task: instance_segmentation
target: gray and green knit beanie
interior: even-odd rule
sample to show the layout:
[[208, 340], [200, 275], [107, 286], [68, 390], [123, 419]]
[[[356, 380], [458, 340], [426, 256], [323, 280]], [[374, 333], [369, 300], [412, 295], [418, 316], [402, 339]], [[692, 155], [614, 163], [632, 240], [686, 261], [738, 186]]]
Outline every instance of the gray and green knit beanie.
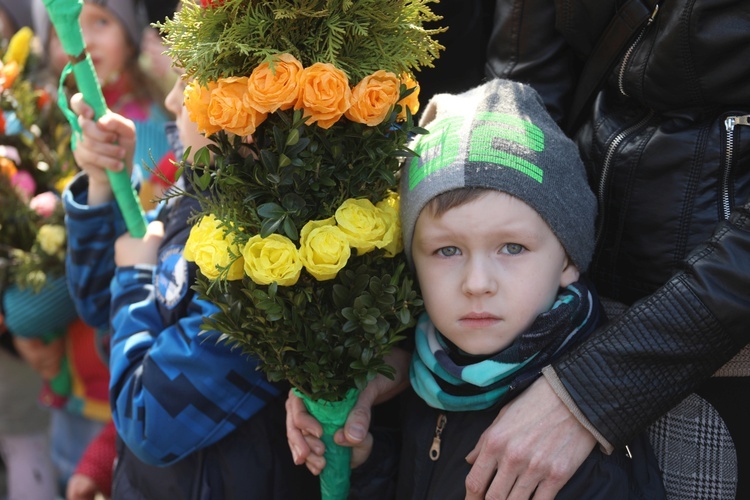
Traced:
[[539, 213], [557, 237], [573, 262], [582, 273], [588, 268], [594, 248], [594, 229], [597, 207], [577, 147], [562, 131], [549, 114], [537, 92], [527, 85], [500, 79], [495, 79], [461, 94], [438, 94], [431, 99], [423, 112], [420, 125], [429, 130], [429, 134], [419, 136], [412, 148], [418, 155], [405, 163], [402, 174], [400, 190], [401, 219], [406, 256], [411, 263], [411, 245], [417, 218], [427, 203], [438, 195], [459, 188], [469, 187], [494, 189], [505, 192], [525, 202]]
[[[84, 0], [84, 3], [92, 3], [108, 9], [121, 23], [129, 40], [135, 48], [140, 48], [143, 30], [149, 25], [146, 14], [145, 5], [141, 0]], [[42, 46], [46, 49], [49, 41], [50, 21], [43, 0], [24, 0], [31, 3], [34, 30], [41, 42]]]

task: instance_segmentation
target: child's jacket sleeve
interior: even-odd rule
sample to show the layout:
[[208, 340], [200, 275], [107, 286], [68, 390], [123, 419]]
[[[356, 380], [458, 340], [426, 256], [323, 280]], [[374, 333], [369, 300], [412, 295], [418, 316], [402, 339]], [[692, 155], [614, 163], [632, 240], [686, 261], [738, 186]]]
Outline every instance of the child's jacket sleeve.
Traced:
[[[165, 239], [160, 249], [159, 264], [114, 268], [113, 243], [119, 232], [112, 227], [115, 210], [110, 207], [108, 223], [103, 216], [88, 229], [87, 237], [76, 236], [77, 254], [88, 269], [76, 272], [71, 280], [73, 288], [81, 292], [82, 308], [89, 318], [100, 321], [109, 314], [112, 331], [110, 350], [110, 402], [117, 431], [130, 450], [147, 464], [168, 465], [225, 437], [263, 408], [268, 400], [281, 396], [281, 390], [266, 380], [254, 359], [218, 341], [219, 333], [201, 331], [202, 319], [218, 310], [211, 303], [197, 299], [191, 289], [195, 267], [184, 260], [182, 250], [189, 231], [184, 214], [173, 214], [171, 221], [165, 223]], [[95, 263], [95, 257], [109, 260], [109, 265]], [[178, 231], [171, 231], [170, 226], [178, 227]]]
[[257, 370], [255, 360], [219, 341], [217, 332], [201, 332], [202, 318], [217, 311], [216, 306], [193, 297], [188, 306], [188, 313], [173, 324], [164, 326], [158, 309], [152, 267], [118, 267], [112, 286], [112, 313], [111, 376], [110, 395], [114, 419], [119, 432], [128, 447], [143, 461], [153, 464], [169, 464], [224, 437], [264, 407], [267, 401], [280, 395], [280, 391]]
[[79, 315], [89, 325], [99, 329], [105, 329], [109, 327], [110, 282], [114, 274], [114, 243], [117, 238], [126, 232], [126, 227], [119, 208], [115, 202], [89, 207], [87, 197], [88, 177], [80, 173], [62, 195], [66, 213], [66, 224], [68, 243], [68, 251], [66, 257], [66, 273], [69, 289]]

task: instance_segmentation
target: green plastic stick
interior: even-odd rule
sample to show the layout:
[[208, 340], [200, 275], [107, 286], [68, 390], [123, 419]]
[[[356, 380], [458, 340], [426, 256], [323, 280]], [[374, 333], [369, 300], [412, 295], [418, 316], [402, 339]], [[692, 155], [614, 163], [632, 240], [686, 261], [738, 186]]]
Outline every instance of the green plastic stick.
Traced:
[[[63, 48], [70, 58], [75, 79], [84, 99], [94, 109], [95, 117], [97, 120], [106, 113], [107, 108], [91, 58], [87, 51], [78, 19], [83, 5], [83, 0], [43, 0], [45, 6], [61, 42]], [[128, 177], [127, 169], [123, 168], [120, 172], [107, 171], [113, 193], [122, 213], [129, 232], [133, 237], [144, 237], [146, 230], [146, 222], [143, 210]], [[66, 75], [64, 71], [62, 79]]]
[[333, 402], [322, 400], [312, 400], [296, 389], [295, 394], [302, 399], [309, 413], [319, 421], [323, 428], [323, 435], [321, 439], [325, 446], [324, 458], [326, 459], [326, 465], [320, 475], [321, 500], [346, 500], [350, 487], [350, 476], [351, 448], [338, 445], [333, 440], [334, 433], [345, 424], [349, 413], [356, 403], [359, 394], [356, 389], [352, 389], [347, 392], [344, 400]]

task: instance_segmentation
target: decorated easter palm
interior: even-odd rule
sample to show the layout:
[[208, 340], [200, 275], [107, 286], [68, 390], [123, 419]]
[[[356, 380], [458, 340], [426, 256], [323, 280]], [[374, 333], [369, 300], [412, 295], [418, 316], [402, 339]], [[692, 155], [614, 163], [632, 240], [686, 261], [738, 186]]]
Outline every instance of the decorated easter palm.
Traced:
[[430, 66], [441, 48], [423, 23], [437, 20], [428, 7], [432, 0], [385, 2], [381, 0], [274, 0], [270, 1], [224, 0], [185, 5], [175, 17], [162, 25], [173, 58], [190, 79], [184, 95], [187, 112], [214, 144], [195, 153], [189, 177], [197, 188], [201, 209], [186, 246], [185, 257], [198, 265], [200, 272], [195, 288], [221, 310], [206, 320], [205, 328], [222, 332], [222, 338], [257, 358], [270, 381], [288, 380], [323, 425], [327, 464], [321, 477], [321, 490], [325, 499], [346, 498], [349, 487], [350, 449], [335, 446], [331, 435], [343, 424], [360, 391], [378, 374], [393, 376], [387, 357], [423, 308], [403, 256], [398, 212], [397, 173], [403, 160], [412, 155], [406, 145], [413, 134], [423, 133], [411, 120], [418, 107], [418, 86], [414, 77], [420, 66]]

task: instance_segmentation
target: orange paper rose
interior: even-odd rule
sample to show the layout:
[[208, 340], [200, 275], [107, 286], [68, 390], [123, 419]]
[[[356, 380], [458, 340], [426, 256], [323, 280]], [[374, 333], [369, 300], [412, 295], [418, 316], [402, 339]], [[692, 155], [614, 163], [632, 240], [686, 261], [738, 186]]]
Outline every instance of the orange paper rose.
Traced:
[[352, 89], [352, 100], [351, 107], [346, 111], [345, 116], [352, 121], [372, 126], [378, 125], [384, 121], [398, 100], [400, 92], [400, 83], [398, 78], [395, 74], [383, 70], [379, 70], [363, 79]]
[[216, 82], [208, 82], [207, 87], [201, 86], [198, 82], [192, 81], [186, 87], [184, 93], [184, 105], [187, 111], [190, 120], [196, 123], [200, 132], [208, 136], [221, 130], [221, 127], [212, 124], [209, 119], [208, 110], [211, 98], [211, 91], [217, 87]]
[[420, 87], [416, 81], [408, 74], [402, 74], [401, 83], [404, 84], [407, 90], [412, 88], [416, 89], [411, 94], [398, 102], [402, 107], [402, 108], [396, 120], [402, 121], [406, 120], [406, 108], [410, 110], [412, 115], [415, 115], [419, 109], [419, 99], [418, 101]]
[[299, 77], [303, 69], [302, 65], [292, 54], [282, 54], [276, 58], [271, 68], [271, 63], [265, 62], [254, 69], [248, 80], [248, 92], [245, 97], [247, 105], [262, 113], [272, 113], [279, 109], [286, 110], [292, 107], [297, 101], [299, 90]]
[[209, 121], [213, 125], [240, 136], [248, 136], [255, 132], [256, 127], [266, 119], [267, 114], [258, 111], [246, 105], [244, 99], [247, 93], [248, 77], [230, 77], [220, 79], [216, 88], [211, 91], [211, 97], [208, 109]]
[[4, 157], [0, 157], [0, 175], [4, 176], [11, 179], [15, 176], [18, 171], [16, 166], [14, 162], [9, 159]]
[[309, 116], [307, 124], [316, 123], [320, 128], [328, 129], [341, 118], [350, 107], [351, 99], [351, 92], [346, 74], [329, 63], [316, 63], [300, 72], [300, 94], [294, 109], [303, 109], [306, 116]]
[[19, 74], [21, 69], [18, 63], [11, 61], [4, 65], [0, 64], [0, 90], [8, 89], [12, 86]]

